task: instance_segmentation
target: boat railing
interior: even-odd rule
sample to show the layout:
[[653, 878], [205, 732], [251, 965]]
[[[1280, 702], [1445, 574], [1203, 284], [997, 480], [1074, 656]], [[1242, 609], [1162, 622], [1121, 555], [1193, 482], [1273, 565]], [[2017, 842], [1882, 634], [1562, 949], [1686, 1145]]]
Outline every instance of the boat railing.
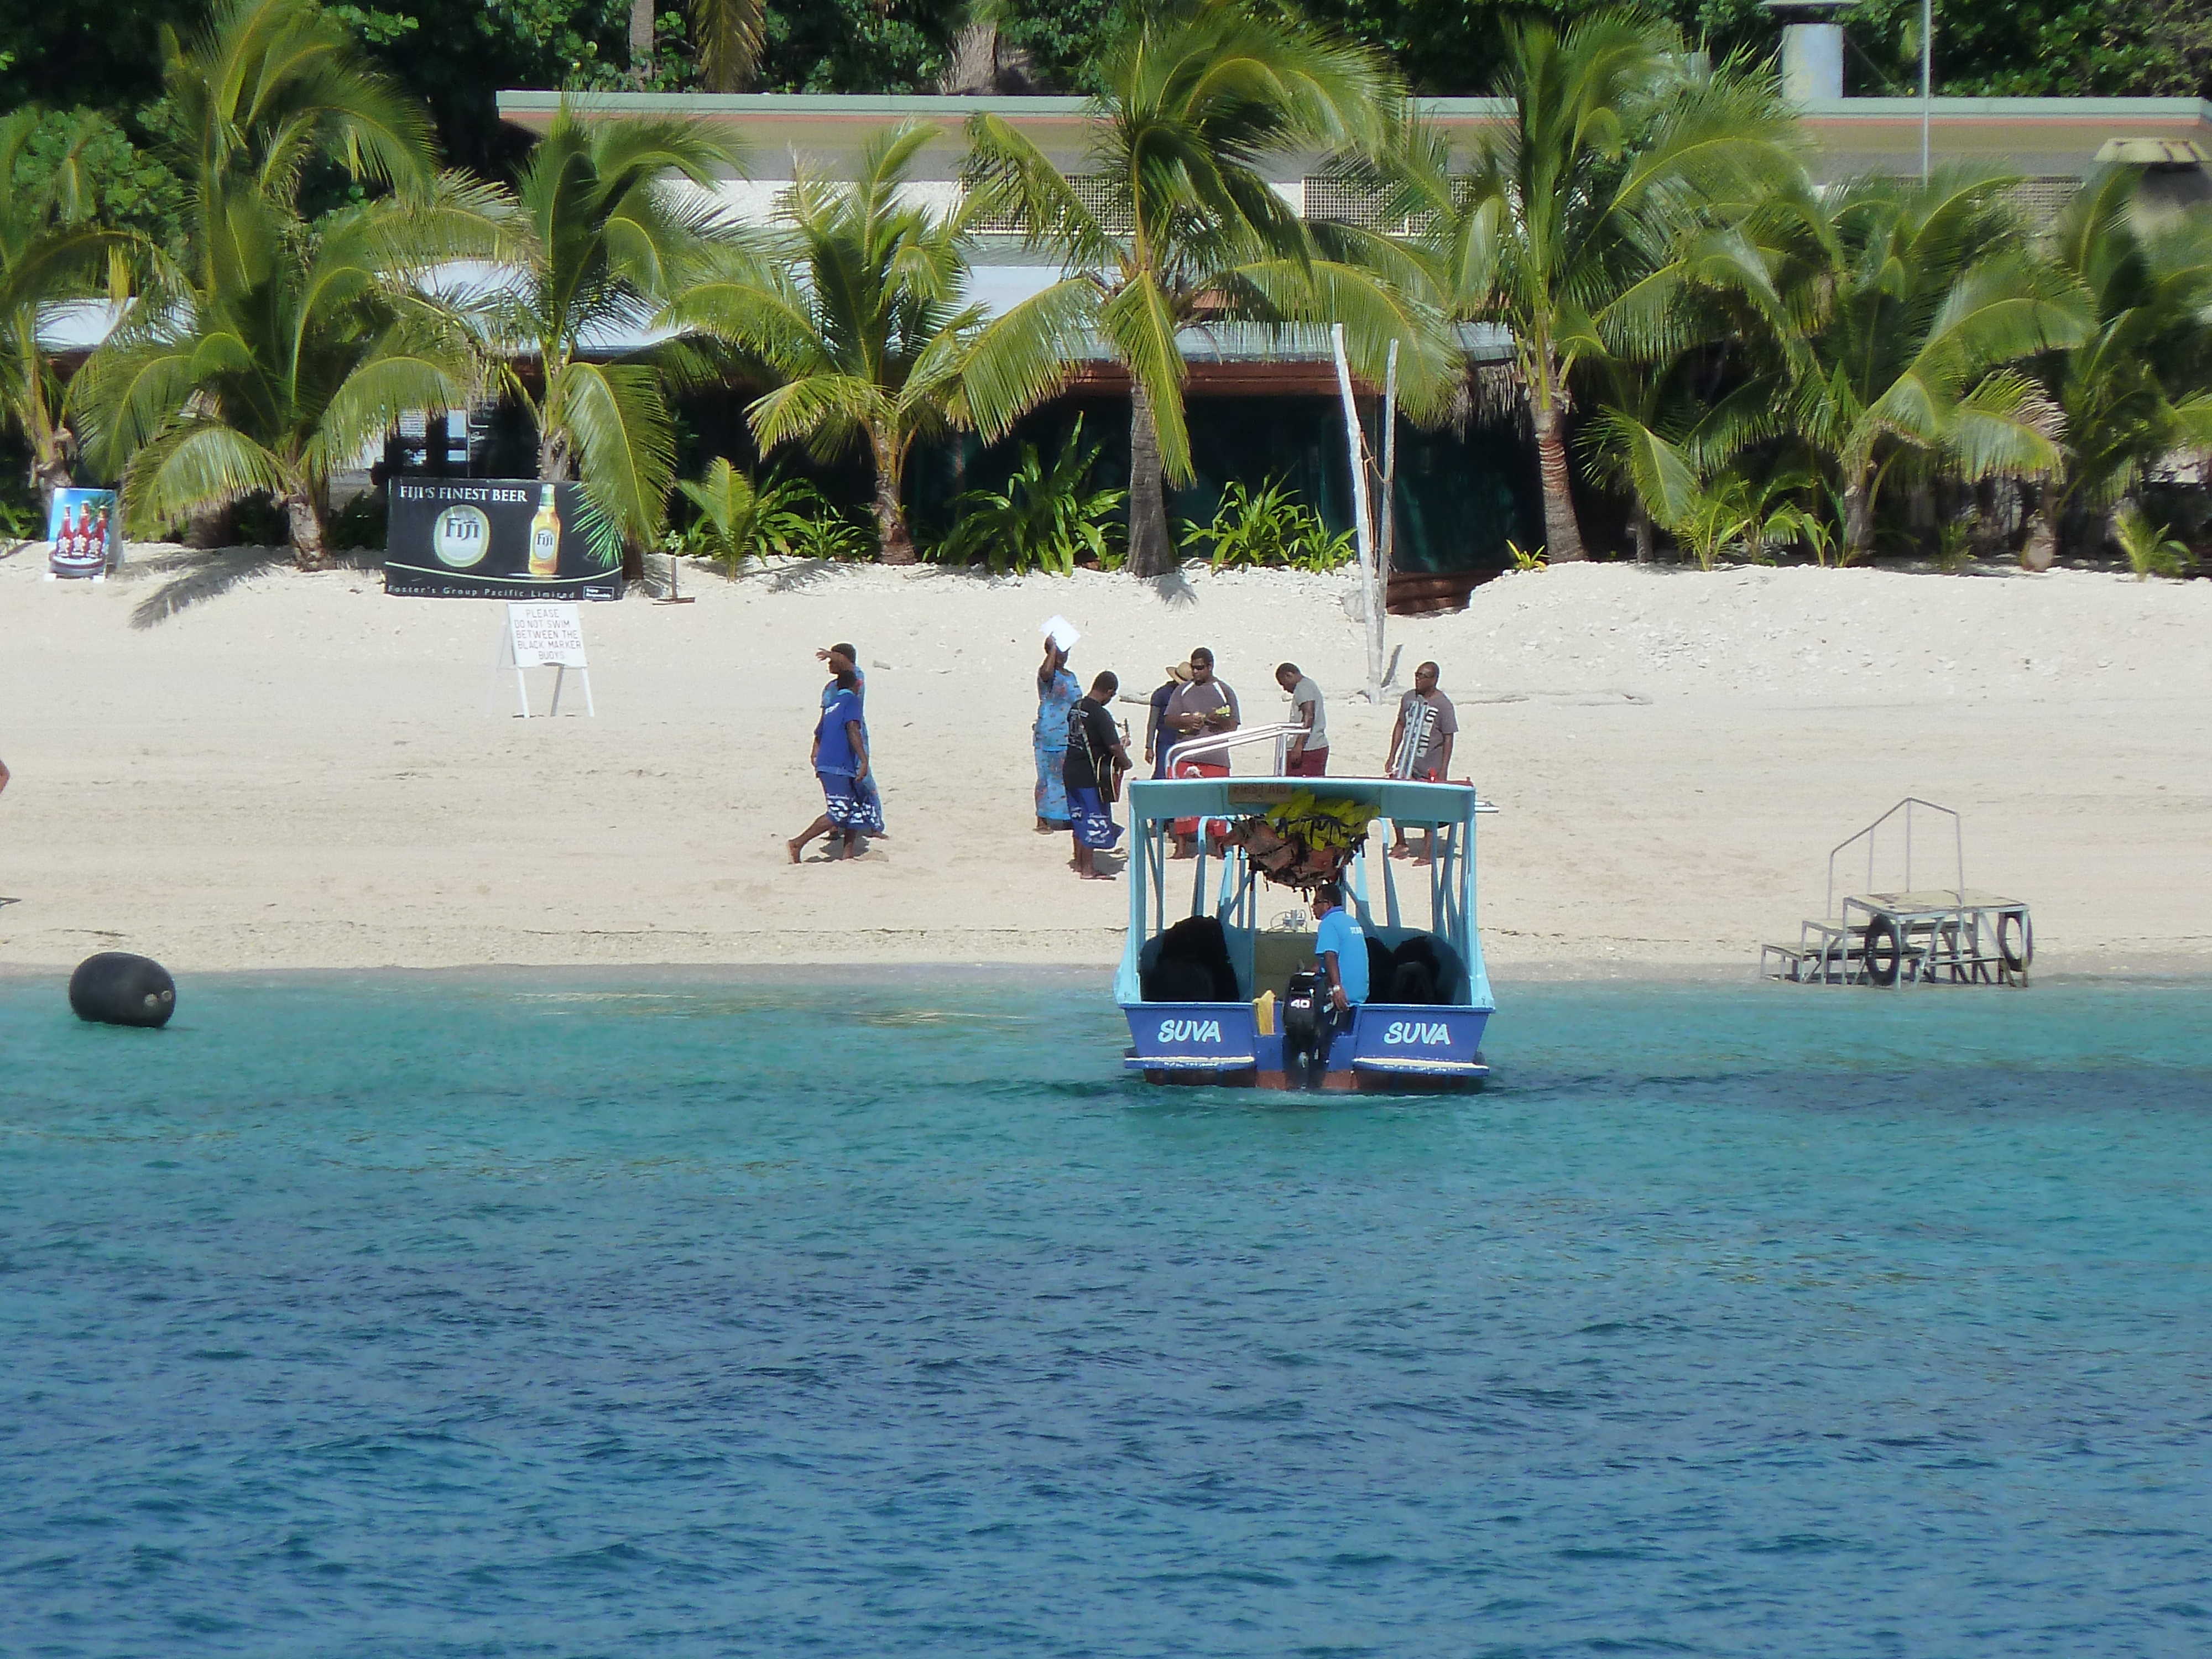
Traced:
[[1274, 745], [1274, 776], [1285, 775], [1289, 740], [1307, 729], [1301, 726], [1284, 724], [1268, 726], [1240, 728], [1228, 732], [1188, 738], [1172, 746], [1169, 752], [1165, 769], [1170, 778], [1174, 776], [1174, 767], [1180, 762], [1226, 754], [1236, 748], [1268, 742]]

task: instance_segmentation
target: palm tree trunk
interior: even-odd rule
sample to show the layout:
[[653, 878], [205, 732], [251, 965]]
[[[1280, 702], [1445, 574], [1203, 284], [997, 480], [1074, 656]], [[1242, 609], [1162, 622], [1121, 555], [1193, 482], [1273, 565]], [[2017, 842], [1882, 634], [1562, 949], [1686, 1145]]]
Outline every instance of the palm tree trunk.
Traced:
[[302, 489], [284, 498], [289, 533], [296, 568], [311, 571], [325, 568], [328, 562], [325, 543], [325, 526], [319, 504], [311, 491]]
[[1651, 562], [1655, 555], [1653, 520], [1648, 507], [1638, 495], [1632, 508], [1632, 532], [1636, 562], [1642, 563]]
[[556, 429], [541, 432], [538, 451], [537, 476], [539, 482], [568, 482], [572, 477], [568, 437], [565, 431]]
[[1176, 565], [1166, 520], [1162, 463], [1150, 396], [1140, 380], [1133, 375], [1127, 570], [1135, 576], [1150, 578], [1170, 574]]
[[889, 438], [882, 434], [871, 434], [876, 463], [873, 508], [879, 532], [879, 562], [890, 565], [910, 565], [918, 562], [918, 555], [901, 507], [901, 475], [895, 450]]
[[1570, 470], [1564, 440], [1561, 412], [1556, 395], [1540, 398], [1533, 415], [1539, 454], [1543, 511], [1548, 559], [1552, 564], [1583, 561], [1587, 558], [1572, 501]]
[[2048, 571], [2054, 562], [2058, 546], [2051, 489], [2025, 486], [2033, 491], [2034, 507], [2027, 521], [2027, 534], [2020, 556], [2020, 564], [2027, 570], [2036, 572]]
[[652, 71], [655, 28], [655, 10], [653, 0], [631, 0], [629, 24], [629, 76], [641, 91], [648, 82]]
[[1873, 497], [1866, 468], [1856, 471], [1845, 489], [1844, 501], [1844, 547], [1840, 564], [1856, 563], [1871, 551]]
[[73, 471], [70, 457], [75, 447], [65, 428], [35, 443], [31, 477], [39, 495], [41, 525], [50, 519], [54, 493], [73, 485]]

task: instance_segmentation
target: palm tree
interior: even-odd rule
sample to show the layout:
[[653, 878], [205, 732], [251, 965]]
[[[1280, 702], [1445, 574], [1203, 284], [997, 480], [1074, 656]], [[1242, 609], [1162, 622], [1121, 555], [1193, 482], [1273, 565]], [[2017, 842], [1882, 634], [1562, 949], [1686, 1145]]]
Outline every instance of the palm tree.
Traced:
[[110, 453], [130, 456], [122, 475], [125, 520], [143, 526], [171, 522], [197, 509], [264, 491], [287, 514], [289, 543], [303, 570], [323, 565], [329, 479], [387, 433], [402, 411], [464, 407], [482, 385], [477, 343], [463, 319], [420, 291], [435, 263], [456, 253], [480, 251], [488, 229], [483, 187], [447, 184], [428, 202], [387, 197], [302, 224], [282, 201], [242, 193], [228, 202], [224, 228], [224, 284], [180, 304], [143, 308], [96, 353], [82, 374], [80, 395], [94, 433]]
[[917, 557], [902, 502], [905, 466], [915, 441], [944, 434], [965, 418], [960, 378], [981, 312], [962, 305], [967, 281], [960, 221], [902, 201], [900, 192], [918, 153], [940, 134], [936, 126], [909, 122], [871, 140], [848, 181], [800, 179], [783, 200], [791, 234], [779, 258], [743, 261], [721, 279], [698, 283], [670, 310], [669, 322], [715, 337], [759, 362], [783, 382], [749, 406], [749, 424], [762, 449], [802, 438], [824, 459], [857, 442], [866, 444], [874, 469], [873, 504], [883, 562], [908, 564]]
[[[707, 268], [707, 257], [732, 230], [707, 191], [735, 160], [726, 145], [696, 123], [669, 119], [587, 119], [565, 102], [522, 171], [507, 222], [501, 276], [478, 301], [493, 342], [506, 359], [505, 385], [532, 414], [538, 435], [538, 477], [550, 482], [580, 476], [599, 510], [636, 544], [658, 540], [674, 471], [674, 440], [659, 369], [649, 361], [599, 362], [582, 355], [593, 340], [635, 335], [648, 328], [670, 301]], [[535, 362], [535, 384], [515, 367], [517, 358]]]
[[1906, 457], [1946, 468], [1962, 479], [2051, 477], [2062, 465], [2063, 411], [2019, 366], [2040, 352], [2073, 347], [2087, 334], [2088, 307], [2065, 276], [2036, 263], [2022, 243], [2007, 179], [1952, 173], [1927, 184], [1879, 177], [1854, 183], [1824, 205], [1815, 236], [1826, 258], [1809, 263], [1802, 278], [1818, 293], [1818, 319], [1804, 337], [1790, 419], [1833, 471], [1844, 516], [1844, 557], [1856, 560], [1871, 550], [1876, 498], [1888, 465]]
[[2062, 467], [2044, 491], [2033, 534], [2063, 534], [2075, 512], [2108, 510], [2133, 491], [2148, 467], [2174, 450], [2212, 450], [2212, 226], [2201, 218], [2148, 234], [2137, 222], [2133, 210], [2140, 174], [2134, 167], [2113, 167], [2092, 177], [2062, 216], [2048, 252], [2057, 267], [2074, 279], [2090, 308], [2091, 324], [2078, 344], [2045, 357], [2036, 371], [2045, 392], [2064, 416], [2067, 441]]
[[60, 153], [44, 184], [33, 186], [21, 174], [25, 147], [41, 122], [40, 111], [27, 107], [0, 118], [0, 416], [21, 435], [30, 452], [30, 479], [39, 494], [42, 514], [50, 508], [54, 489], [70, 484], [75, 439], [60, 418], [61, 386], [40, 343], [40, 324], [58, 304], [97, 292], [94, 276], [116, 257], [133, 251], [134, 238], [87, 222], [83, 149], [99, 130], [89, 119], [78, 119], [65, 131]]
[[1419, 126], [1381, 171], [1391, 187], [1385, 210], [1426, 227], [1414, 238], [1448, 315], [1503, 322], [1514, 335], [1516, 386], [1528, 411], [1537, 443], [1548, 556], [1554, 563], [1586, 557], [1571, 495], [1566, 428], [1578, 367], [1614, 356], [1644, 362], [1683, 349], [1678, 304], [1683, 288], [1715, 280], [1698, 265], [1733, 261], [1751, 276], [1745, 251], [1714, 236], [1686, 250], [1685, 237], [1727, 226], [1727, 205], [1795, 171], [1790, 118], [1764, 82], [1726, 70], [1702, 81], [1689, 71], [1680, 40], [1668, 27], [1632, 12], [1603, 12], [1580, 18], [1563, 33], [1546, 21], [1508, 24], [1499, 91], [1515, 107], [1510, 130], [1486, 143], [1467, 173], [1454, 174], [1448, 148]]
[[[409, 409], [443, 409], [465, 396], [477, 379], [473, 341], [450, 313], [416, 291], [434, 262], [493, 246], [486, 192], [434, 174], [425, 112], [360, 60], [350, 33], [311, 0], [224, 0], [204, 32], [185, 43], [168, 37], [165, 85], [174, 127], [173, 160], [191, 187], [187, 253], [181, 270], [164, 271], [70, 386], [69, 408], [83, 421], [92, 453], [123, 477], [126, 517], [142, 524], [223, 507], [264, 490], [286, 509], [295, 552], [303, 568], [320, 563], [328, 480]], [[401, 191], [307, 224], [297, 205], [304, 173], [319, 159]]]
[[[736, 92], [750, 81], [757, 68], [765, 38], [764, 0], [690, 0], [689, 12], [703, 89], [714, 92]], [[629, 30], [629, 75], [641, 89], [650, 78], [655, 33], [655, 0], [630, 0]]]
[[1325, 314], [1344, 322], [1359, 368], [1377, 371], [1389, 339], [1414, 340], [1411, 372], [1431, 357], [1419, 307], [1373, 270], [1328, 257], [1261, 171], [1269, 158], [1382, 147], [1395, 112], [1396, 83], [1376, 57], [1291, 19], [1230, 0], [1188, 0], [1152, 12], [1132, 27], [1099, 65], [1103, 93], [1091, 101], [1097, 132], [1084, 175], [1066, 178], [1032, 141], [996, 114], [975, 115], [968, 125], [974, 210], [1018, 215], [1030, 245], [1057, 257], [1066, 274], [980, 331], [963, 380], [969, 413], [988, 437], [1001, 436], [1018, 416], [1063, 385], [1068, 366], [1103, 351], [1128, 372], [1132, 386], [1129, 570], [1142, 576], [1165, 573], [1176, 559], [1162, 487], [1193, 474], [1182, 395], [1187, 372], [1177, 332], [1203, 315], [1275, 320]]
[[229, 204], [241, 196], [296, 204], [304, 170], [317, 160], [338, 161], [353, 178], [406, 189], [426, 188], [434, 174], [429, 117], [418, 103], [362, 59], [351, 32], [313, 0], [219, 0], [205, 30], [184, 43], [165, 30], [165, 81], [173, 164], [191, 187], [190, 280], [202, 293], [218, 289], [228, 276], [229, 241], [223, 222]]

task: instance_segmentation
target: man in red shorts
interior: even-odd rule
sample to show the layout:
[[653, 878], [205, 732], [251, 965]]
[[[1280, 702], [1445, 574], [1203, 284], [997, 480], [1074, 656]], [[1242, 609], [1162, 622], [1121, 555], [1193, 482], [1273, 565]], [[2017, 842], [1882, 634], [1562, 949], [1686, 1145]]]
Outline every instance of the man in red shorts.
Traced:
[[1326, 776], [1328, 747], [1323, 696], [1320, 688], [1293, 663], [1284, 662], [1276, 669], [1276, 681], [1291, 698], [1291, 724], [1303, 728], [1302, 735], [1293, 735], [1288, 743], [1285, 758], [1286, 776]]
[[[1234, 690], [1215, 677], [1213, 655], [1203, 646], [1190, 652], [1188, 661], [1192, 677], [1170, 697], [1159, 743], [1169, 747], [1200, 736], [1216, 736], [1238, 729], [1242, 718]], [[1217, 751], [1202, 759], [1171, 760], [1171, 775], [1179, 778], [1227, 776], [1231, 770], [1226, 754]], [[1174, 820], [1177, 859], [1194, 856], [1200, 824], [1194, 817]], [[1216, 819], [1208, 829], [1218, 836], [1226, 827]]]

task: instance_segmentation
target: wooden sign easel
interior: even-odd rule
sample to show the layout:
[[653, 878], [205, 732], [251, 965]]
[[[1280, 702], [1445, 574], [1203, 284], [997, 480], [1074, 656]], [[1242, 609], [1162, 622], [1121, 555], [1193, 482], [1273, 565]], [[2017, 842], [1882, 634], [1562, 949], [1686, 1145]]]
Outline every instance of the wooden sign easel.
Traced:
[[501, 672], [510, 668], [514, 672], [520, 718], [531, 718], [524, 669], [533, 666], [554, 666], [556, 674], [549, 716], [557, 716], [566, 673], [572, 668], [580, 673], [588, 714], [596, 717], [578, 606], [573, 602], [517, 601], [507, 603], [501, 629], [499, 647], [486, 702], [487, 715], [491, 712]]

